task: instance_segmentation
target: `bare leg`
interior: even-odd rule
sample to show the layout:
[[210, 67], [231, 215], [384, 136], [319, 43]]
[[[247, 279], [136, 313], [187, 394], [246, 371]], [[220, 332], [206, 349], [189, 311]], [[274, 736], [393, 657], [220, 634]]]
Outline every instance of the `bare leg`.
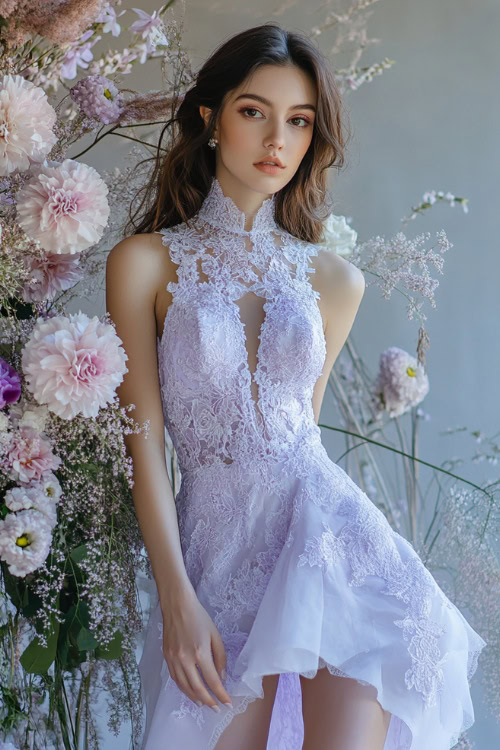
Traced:
[[257, 698], [251, 702], [243, 713], [236, 715], [218, 740], [215, 750], [266, 750], [268, 736], [274, 701], [278, 684], [278, 675], [268, 675], [263, 678], [263, 684], [264, 698]]
[[317, 671], [316, 677], [312, 679], [301, 677], [303, 718], [304, 718], [304, 742], [302, 750], [383, 750], [391, 716], [389, 712], [383, 710], [376, 698], [375, 687], [365, 686], [350, 678], [332, 676], [325, 667]]

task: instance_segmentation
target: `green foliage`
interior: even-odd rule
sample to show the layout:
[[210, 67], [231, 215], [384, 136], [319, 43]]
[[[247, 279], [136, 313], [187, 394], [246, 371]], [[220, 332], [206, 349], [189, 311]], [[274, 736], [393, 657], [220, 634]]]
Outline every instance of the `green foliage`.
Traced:
[[59, 622], [54, 618], [51, 623], [51, 631], [47, 637], [47, 645], [43, 646], [38, 635], [34, 638], [26, 648], [21, 656], [20, 661], [26, 672], [36, 674], [42, 675], [46, 673], [54, 661], [56, 655], [59, 630]]
[[123, 634], [119, 631], [116, 632], [109, 644], [106, 648], [98, 646], [95, 652], [96, 659], [105, 659], [109, 660], [121, 658], [123, 649], [122, 650]]

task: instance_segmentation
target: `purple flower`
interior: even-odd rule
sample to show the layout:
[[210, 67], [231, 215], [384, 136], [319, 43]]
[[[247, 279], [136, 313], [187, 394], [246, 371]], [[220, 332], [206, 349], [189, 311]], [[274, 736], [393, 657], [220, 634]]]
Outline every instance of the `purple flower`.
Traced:
[[21, 380], [19, 375], [17, 372], [7, 361], [0, 357], [0, 408], [4, 408], [5, 405], [16, 402], [20, 398], [21, 392]]
[[87, 76], [81, 80], [71, 88], [70, 93], [71, 97], [79, 106], [82, 112], [89, 117], [99, 121], [104, 124], [108, 124], [117, 122], [122, 109], [121, 97], [117, 88], [111, 80], [104, 76], [96, 74]]
[[100, 35], [91, 41], [87, 41], [94, 33], [92, 29], [88, 29], [66, 53], [63, 59], [60, 73], [62, 78], [71, 79], [77, 77], [77, 67], [79, 66], [86, 69], [93, 58], [93, 54], [90, 49], [101, 39]]

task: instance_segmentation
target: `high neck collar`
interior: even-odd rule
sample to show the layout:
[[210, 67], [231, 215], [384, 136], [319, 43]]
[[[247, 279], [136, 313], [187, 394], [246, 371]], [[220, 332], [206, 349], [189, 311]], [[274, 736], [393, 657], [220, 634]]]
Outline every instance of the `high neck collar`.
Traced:
[[217, 228], [241, 235], [249, 235], [261, 232], [268, 232], [278, 229], [274, 215], [276, 199], [274, 194], [269, 198], [264, 200], [254, 217], [251, 230], [245, 230], [246, 214], [234, 202], [230, 197], [225, 195], [217, 178], [213, 177], [211, 186], [197, 214], [197, 218]]

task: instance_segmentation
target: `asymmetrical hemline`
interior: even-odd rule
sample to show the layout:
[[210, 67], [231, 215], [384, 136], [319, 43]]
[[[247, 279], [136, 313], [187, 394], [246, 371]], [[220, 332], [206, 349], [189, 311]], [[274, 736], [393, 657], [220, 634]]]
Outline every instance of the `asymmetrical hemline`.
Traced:
[[443, 592], [409, 541], [395, 531], [366, 493], [327, 455], [312, 409], [313, 388], [325, 365], [326, 347], [318, 297], [310, 282], [311, 260], [323, 247], [299, 240], [281, 229], [275, 219], [275, 197], [265, 200], [255, 216], [251, 230], [245, 231], [245, 217], [214, 177], [209, 193], [189, 227], [183, 223], [161, 231], [163, 242], [177, 268], [177, 281], [166, 286], [173, 296], [157, 351], [164, 421], [180, 461], [181, 483], [175, 497], [183, 556], [190, 582], [221, 635], [227, 658], [225, 687], [233, 702], [233, 709], [220, 704], [220, 714], [189, 699], [170, 676], [162, 650], [162, 618], [155, 583], [140, 665], [146, 720], [142, 750], [214, 750], [226, 727], [256, 699], [263, 699], [262, 677], [279, 673], [267, 750], [301, 750], [304, 734], [301, 706], [301, 677], [312, 679], [320, 668], [368, 686], [391, 718], [384, 750], [449, 750], [475, 721], [469, 686], [485, 642]]

